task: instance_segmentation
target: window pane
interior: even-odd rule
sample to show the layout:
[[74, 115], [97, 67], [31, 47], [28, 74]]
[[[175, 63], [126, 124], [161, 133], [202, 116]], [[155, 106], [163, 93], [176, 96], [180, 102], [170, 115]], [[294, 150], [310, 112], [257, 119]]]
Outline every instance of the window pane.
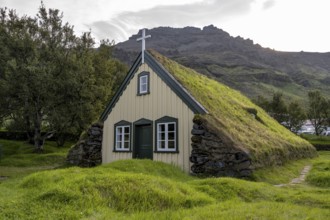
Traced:
[[175, 140], [175, 133], [173, 132], [169, 132], [168, 135], [168, 140]]
[[121, 133], [121, 129], [122, 131], [121, 127], [117, 127], [116, 132], [117, 135], [120, 135]]
[[175, 124], [174, 123], [170, 123], [169, 125], [168, 123], [168, 131], [175, 131]]
[[141, 87], [141, 91], [139, 92], [147, 92], [147, 85], [145, 84], [143, 84], [139, 87]]
[[165, 140], [165, 133], [160, 133], [160, 140]]
[[116, 148], [119, 149], [121, 148], [121, 142], [116, 142]]
[[165, 130], [165, 124], [159, 124], [158, 127], [159, 132], [164, 132]]
[[146, 84], [147, 82], [147, 78], [149, 77], [145, 76], [141, 76], [140, 79], [140, 84]]
[[124, 142], [124, 147], [125, 149], [129, 149], [129, 142]]
[[158, 148], [161, 149], [165, 149], [165, 141], [158, 141]]
[[175, 149], [175, 141], [168, 141], [168, 149]]
[[125, 134], [124, 139], [124, 141], [129, 141], [129, 134]]
[[129, 127], [127, 126], [128, 127], [124, 127], [124, 133], [128, 134], [130, 131], [129, 132]]
[[117, 142], [121, 140], [121, 135], [116, 135], [116, 140]]

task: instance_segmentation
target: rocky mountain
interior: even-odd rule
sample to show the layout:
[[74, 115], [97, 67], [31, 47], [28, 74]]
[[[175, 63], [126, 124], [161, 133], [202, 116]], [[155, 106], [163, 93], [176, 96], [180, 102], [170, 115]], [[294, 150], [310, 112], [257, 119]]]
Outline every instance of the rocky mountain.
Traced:
[[[193, 27], [178, 28], [162, 27], [146, 30], [152, 37], [147, 40], [147, 48], [151, 48], [176, 61], [201, 73], [209, 76], [235, 89], [239, 90], [244, 94], [251, 98], [255, 98], [259, 95], [270, 97], [275, 91], [281, 91], [288, 100], [296, 99], [302, 102], [306, 102], [308, 91], [317, 89], [321, 91], [326, 97], [330, 98], [330, 53], [290, 52], [281, 52], [262, 47], [251, 40], [240, 37], [232, 37], [226, 32], [211, 25], [201, 29]], [[140, 31], [139, 33], [130, 37], [127, 41], [120, 43], [115, 46], [114, 56], [131, 66], [137, 54], [141, 51], [141, 44], [135, 41], [141, 35]]]

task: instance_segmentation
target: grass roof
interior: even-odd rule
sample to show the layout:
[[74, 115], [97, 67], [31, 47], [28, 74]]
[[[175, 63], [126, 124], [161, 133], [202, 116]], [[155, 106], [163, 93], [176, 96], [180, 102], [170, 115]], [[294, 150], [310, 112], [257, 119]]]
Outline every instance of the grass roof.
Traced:
[[[277, 164], [281, 164], [288, 160], [316, 156], [316, 151], [314, 147], [305, 140], [294, 134], [269, 116], [264, 110], [257, 106], [250, 100], [239, 92], [228, 87], [193, 70], [183, 66], [165, 57], [154, 51], [149, 51], [151, 55], [171, 73], [208, 111], [210, 113], [205, 115], [200, 115], [200, 118], [221, 138], [228, 140], [236, 147], [240, 148], [246, 152], [251, 156], [253, 162], [256, 167]], [[257, 114], [255, 116], [251, 113]]]

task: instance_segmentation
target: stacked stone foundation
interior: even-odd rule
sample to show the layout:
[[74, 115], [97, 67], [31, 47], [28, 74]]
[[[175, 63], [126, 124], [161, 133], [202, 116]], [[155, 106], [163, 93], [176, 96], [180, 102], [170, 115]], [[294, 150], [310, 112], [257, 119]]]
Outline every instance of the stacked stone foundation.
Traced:
[[102, 143], [103, 125], [98, 123], [96, 123], [91, 126], [88, 130], [86, 138], [81, 140], [73, 147], [70, 150], [67, 157], [67, 162], [70, 164], [79, 166], [84, 167], [90, 167], [98, 165], [102, 163], [102, 155], [101, 151], [102, 147]]
[[191, 168], [192, 174], [206, 176], [212, 176], [219, 177], [223, 176], [238, 177], [240, 178], [249, 177], [252, 173], [253, 170], [250, 156], [242, 150], [224, 142], [222, 138], [208, 130], [207, 127], [200, 122], [198, 123], [195, 122], [192, 131], [192, 150], [190, 158], [190, 162], [193, 163]]

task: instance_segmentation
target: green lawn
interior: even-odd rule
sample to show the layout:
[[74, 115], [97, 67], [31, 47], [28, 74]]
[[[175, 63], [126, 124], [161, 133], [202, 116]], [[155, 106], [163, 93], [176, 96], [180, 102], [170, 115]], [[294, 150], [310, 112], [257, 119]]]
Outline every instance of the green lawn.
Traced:
[[307, 140], [312, 144], [325, 145], [329, 145], [330, 147], [330, 136], [318, 136], [314, 135], [304, 134], [302, 135], [301, 136], [301, 137]]
[[[45, 154], [37, 155], [31, 154], [30, 147], [20, 142], [9, 142], [0, 140], [0, 144], [12, 147], [5, 150], [7, 155], [0, 161], [0, 175], [6, 174], [10, 178], [0, 181], [0, 219], [199, 219], [314, 219], [321, 220], [330, 218], [330, 191], [329, 184], [330, 152], [319, 152], [320, 156], [313, 159], [293, 162], [283, 167], [268, 168], [255, 173], [254, 180], [243, 180], [231, 178], [199, 178], [187, 175], [177, 168], [164, 163], [146, 160], [132, 160], [118, 161], [113, 163], [92, 168], [81, 168], [75, 167], [57, 168], [63, 165], [67, 148], [59, 149], [49, 144]], [[292, 177], [296, 177], [304, 166], [312, 163], [313, 167], [307, 178], [307, 182], [296, 186], [276, 187], [272, 184], [288, 182]], [[8, 157], [14, 158], [19, 165], [18, 167]], [[20, 169], [26, 170], [20, 173]], [[43, 171], [39, 169], [48, 169]]]
[[31, 145], [22, 141], [0, 140], [0, 176], [21, 177], [34, 172], [42, 170], [47, 170], [51, 169], [65, 165], [65, 160], [67, 152], [70, 147], [73, 143], [68, 143], [63, 147], [56, 147], [56, 142], [46, 142], [44, 148], [44, 154], [37, 154], [33, 153], [34, 148], [35, 147]]

